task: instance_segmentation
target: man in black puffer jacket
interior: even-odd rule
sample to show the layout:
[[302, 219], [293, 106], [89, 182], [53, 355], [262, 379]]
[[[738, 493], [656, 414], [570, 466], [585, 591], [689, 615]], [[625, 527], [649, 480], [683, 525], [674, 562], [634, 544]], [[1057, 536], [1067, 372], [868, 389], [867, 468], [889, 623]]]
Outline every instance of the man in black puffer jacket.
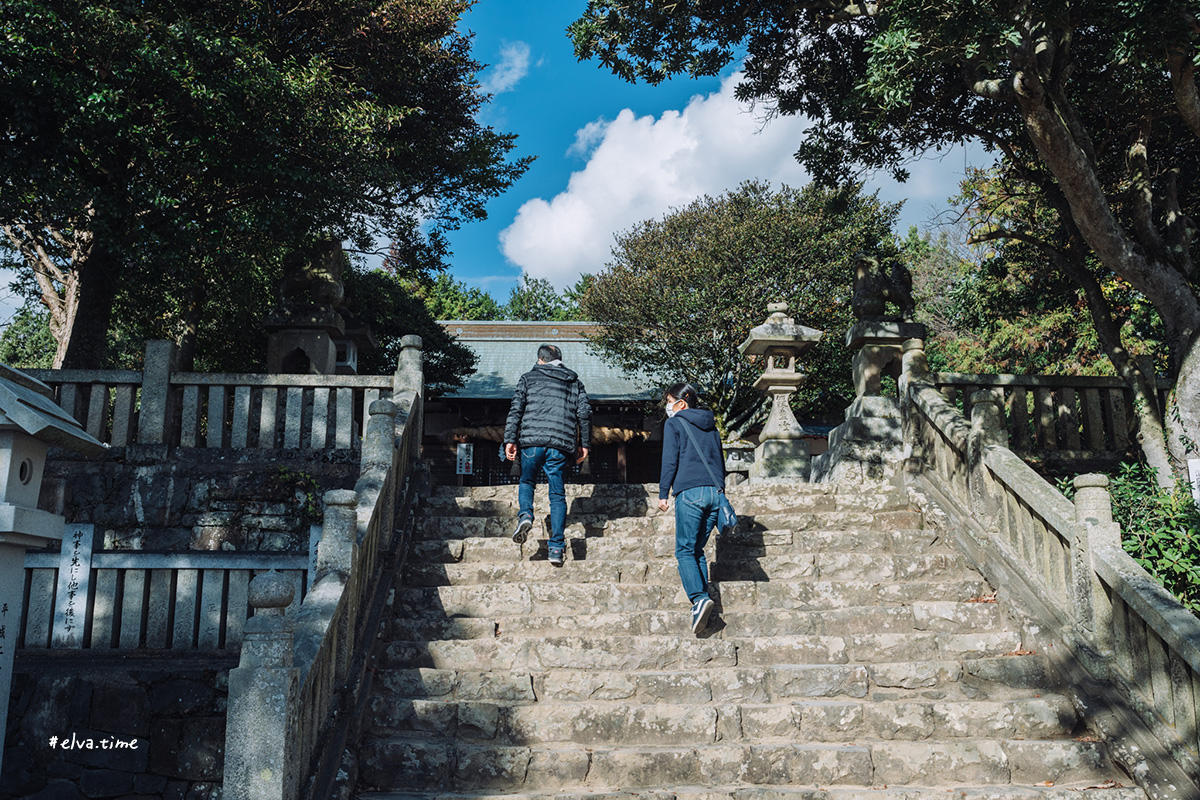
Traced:
[[544, 343], [539, 347], [537, 364], [518, 381], [506, 423], [504, 440], [505, 456], [514, 461], [520, 448], [521, 468], [518, 521], [512, 539], [522, 544], [533, 525], [533, 496], [538, 473], [543, 470], [547, 477], [550, 506], [551, 535], [548, 550], [550, 563], [561, 568], [564, 560], [566, 503], [563, 472], [570, 456], [579, 464], [589, 453], [591, 411], [585, 388], [575, 372], [563, 366], [560, 349]]

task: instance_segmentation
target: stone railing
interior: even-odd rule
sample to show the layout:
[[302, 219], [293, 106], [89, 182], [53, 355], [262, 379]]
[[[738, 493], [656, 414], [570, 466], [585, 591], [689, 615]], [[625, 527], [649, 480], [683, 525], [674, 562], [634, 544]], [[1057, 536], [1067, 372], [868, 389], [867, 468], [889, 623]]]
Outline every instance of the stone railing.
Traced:
[[372, 402], [363, 440], [360, 476], [353, 490], [327, 491], [324, 529], [318, 546], [315, 581], [293, 617], [283, 611], [293, 600], [293, 586], [276, 574], [268, 573], [251, 583], [249, 599], [257, 613], [246, 623], [240, 665], [230, 673], [223, 795], [228, 800], [292, 800], [300, 795], [327, 797], [345, 750], [349, 725], [368, 692], [367, 658], [389, 588], [384, 579], [400, 554], [410, 508], [412, 466], [418, 455], [421, 431], [422, 395], [419, 337], [407, 337], [391, 399]]
[[317, 450], [358, 448], [370, 403], [392, 395], [393, 375], [365, 375], [214, 374], [177, 371], [177, 348], [169, 341], [149, 341], [142, 370], [27, 370], [29, 374], [53, 388], [57, 402], [96, 438], [115, 447], [142, 444], [208, 448]]
[[1126, 767], [1153, 798], [1200, 798], [1200, 729], [1200, 621], [1157, 584], [1120, 546], [1120, 528], [1113, 523], [1105, 475], [1084, 475], [1074, 479], [1077, 492], [1074, 504], [1030, 468], [1009, 447], [1002, 399], [987, 387], [968, 396], [969, 420], [947, 399], [928, 370], [919, 339], [905, 344], [901, 398], [911, 483], [928, 519], [957, 540], [993, 585], [1030, 617], [1029, 640], [1056, 665], [1081, 713], [1108, 742], [1115, 759]]
[[[1053, 466], [1088, 464], [1106, 468], [1121, 461], [1130, 448], [1133, 421], [1131, 393], [1122, 378], [1110, 377], [935, 373], [931, 380], [950, 404], [956, 406], [968, 419], [971, 415], [972, 397], [979, 391], [990, 391], [1002, 405], [1010, 449], [1022, 456], [1048, 462]], [[1157, 389], [1159, 407], [1163, 409], [1170, 382], [1160, 379]]]
[[154, 650], [238, 652], [250, 610], [248, 590], [253, 577], [273, 568], [293, 584], [297, 606], [307, 590], [313, 556], [295, 553], [238, 553], [202, 551], [160, 552], [128, 551], [92, 551], [97, 538], [93, 524], [68, 524], [60, 552], [30, 551], [25, 556], [26, 575], [22, 623], [17, 638], [17, 648]]

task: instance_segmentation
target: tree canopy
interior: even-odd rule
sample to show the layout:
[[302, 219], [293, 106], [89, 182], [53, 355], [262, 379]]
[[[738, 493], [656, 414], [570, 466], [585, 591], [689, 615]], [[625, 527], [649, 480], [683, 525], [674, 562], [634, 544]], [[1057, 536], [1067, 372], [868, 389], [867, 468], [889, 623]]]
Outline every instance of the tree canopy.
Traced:
[[584, 313], [603, 327], [593, 342], [606, 357], [624, 368], [658, 376], [665, 381], [689, 380], [706, 391], [725, 435], [738, 436], [764, 409], [764, 395], [751, 387], [763, 371], [736, 350], [751, 328], [766, 321], [768, 303], [786, 301], [796, 322], [825, 331], [824, 338], [799, 367], [811, 377], [795, 398], [799, 410], [810, 417], [838, 416], [853, 397], [849, 354], [843, 336], [854, 321], [850, 305], [855, 254], [866, 252], [886, 262], [899, 256], [892, 232], [900, 205], [880, 202], [875, 195], [863, 195], [858, 187], [837, 190], [815, 187], [773, 189], [763, 182], [748, 182], [716, 199], [706, 196], [659, 219], [645, 221], [618, 236], [612, 258], [581, 299]]
[[[740, 51], [746, 54], [738, 97], [759, 103], [773, 114], [804, 114], [814, 120], [796, 154], [819, 180], [837, 183], [863, 167], [887, 166], [902, 177], [908, 153], [976, 139], [999, 154], [1006, 170], [1055, 214], [1062, 228], [1059, 244], [1094, 253], [1098, 269], [1123, 281], [1155, 308], [1162, 322], [1168, 374], [1176, 381], [1168, 410], [1154, 412], [1170, 433], [1143, 428], [1143, 447], [1154, 462], [1179, 468], [1200, 441], [1200, 297], [1197, 292], [1194, 244], [1200, 138], [1200, 90], [1196, 82], [1200, 28], [1195, 0], [1086, 0], [1077, 3], [974, 0], [905, 0], [846, 4], [817, 0], [786, 3], [590, 0], [584, 15], [569, 28], [580, 58], [594, 57], [626, 79], [656, 82], [675, 74], [714, 75]], [[1102, 311], [1086, 278], [1068, 258], [1055, 266], [1087, 294], [1090, 312]], [[1135, 388], [1146, 381], [1134, 364], [1116, 369]], [[1013, 239], [1027, 232], [1004, 224], [991, 235]], [[1094, 319], [1100, 333], [1107, 326], [1102, 313]]]
[[37, 274], [66, 366], [100, 366], [114, 305], [130, 285], [161, 286], [150, 304], [130, 303], [141, 314], [176, 313], [199, 296], [237, 301], [237, 289], [227, 293], [228, 276], [317, 235], [350, 240], [369, 250], [374, 233], [389, 235], [406, 264], [419, 272], [438, 268], [447, 251], [445, 232], [465, 220], [485, 217], [484, 204], [522, 174], [528, 161], [508, 158], [514, 138], [479, 124], [476, 114], [486, 99], [474, 79], [480, 67], [470, 56], [470, 38], [455, 27], [469, 0], [341, 0], [297, 6], [265, 0], [9, 0], [0, 23], [0, 225], [14, 260]]

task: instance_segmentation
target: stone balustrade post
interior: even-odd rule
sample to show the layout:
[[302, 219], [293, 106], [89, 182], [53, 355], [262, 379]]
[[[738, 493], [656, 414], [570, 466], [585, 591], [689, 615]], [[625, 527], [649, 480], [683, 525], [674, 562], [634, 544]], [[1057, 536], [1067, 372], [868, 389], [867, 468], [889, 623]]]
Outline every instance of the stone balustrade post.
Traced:
[[[383, 470], [385, 474], [393, 469], [396, 464], [396, 452], [399, 442], [396, 424], [399, 407], [393, 401], [381, 399], [372, 402], [368, 410], [369, 418], [364, 433], [362, 465], [372, 465], [375, 470]], [[393, 509], [394, 491], [391, 496], [381, 497], [378, 503], [383, 509], [384, 518], [389, 519]], [[365, 533], [365, 527], [361, 525], [359, 530], [361, 543], [361, 535]]]
[[903, 398], [907, 384], [915, 378], [923, 378], [929, 375], [928, 363], [923, 339], [916, 338], [907, 340], [902, 344], [901, 371], [901, 376], [899, 380], [899, 386], [901, 397]]
[[172, 397], [169, 380], [172, 372], [178, 370], [179, 348], [172, 340], [151, 340], [146, 342], [138, 418], [138, 444], [162, 445], [169, 443], [169, 427], [174, 418]]
[[1121, 541], [1120, 525], [1113, 521], [1111, 498], [1108, 490], [1109, 478], [1102, 474], [1086, 474], [1075, 477], [1073, 482], [1076, 492], [1074, 501], [1078, 531], [1076, 540], [1072, 542], [1072, 565], [1076, 571], [1073, 576], [1077, 603], [1077, 623], [1091, 634], [1093, 643], [1102, 653], [1111, 653], [1113, 649], [1113, 605], [1095, 571], [1092, 558], [1093, 549], [1100, 544], [1120, 549]]
[[246, 624], [239, 666], [230, 671], [226, 731], [223, 797], [227, 800], [294, 800], [297, 795], [300, 768], [295, 751], [296, 737], [289, 726], [297, 718], [298, 672], [293, 665], [293, 631], [284, 611], [294, 599], [294, 584], [274, 569], [253, 579], [249, 588], [249, 601], [255, 612]]
[[414, 448], [410, 458], [416, 459], [420, 457], [421, 443], [423, 439], [424, 376], [423, 371], [423, 341], [419, 335], [407, 335], [402, 338], [401, 343], [402, 348], [393, 382], [393, 397], [397, 397], [402, 391], [409, 390], [414, 391], [421, 400], [421, 412], [408, 422], [413, 426], [413, 438]]
[[975, 513], [990, 525], [999, 513], [1000, 503], [991, 483], [990, 473], [984, 460], [986, 449], [991, 446], [1007, 447], [1008, 441], [1002, 403], [992, 391], [976, 391], [970, 397], [971, 405], [970, 432], [968, 442], [968, 462], [969, 468], [968, 483]]
[[901, 347], [901, 373], [897, 381], [899, 407], [900, 405], [902, 438], [905, 452], [905, 470], [912, 474], [920, 474], [927, 466], [925, 448], [920, 435], [916, 417], [915, 401], [909, 388], [913, 382], [927, 379], [929, 373], [923, 338], [913, 338], [905, 341]]
[[326, 575], [335, 574], [343, 581], [348, 580], [356, 560], [357, 540], [357, 508], [358, 494], [354, 490], [337, 489], [324, 492], [325, 507], [321, 537], [317, 549], [316, 573], [313, 580], [314, 584]]
[[362, 449], [362, 462], [364, 471], [369, 465], [386, 468], [391, 467], [396, 440], [395, 418], [399, 408], [393, 401], [382, 399], [371, 402], [368, 411], [368, 419], [364, 429]]

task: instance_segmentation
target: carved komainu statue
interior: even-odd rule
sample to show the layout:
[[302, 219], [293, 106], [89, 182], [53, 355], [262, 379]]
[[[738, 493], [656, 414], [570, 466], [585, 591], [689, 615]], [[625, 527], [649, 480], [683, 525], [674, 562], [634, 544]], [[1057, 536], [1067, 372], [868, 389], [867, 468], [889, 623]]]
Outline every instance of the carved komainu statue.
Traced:
[[[915, 307], [912, 295], [912, 275], [899, 261], [893, 261], [890, 272], [886, 272], [877, 258], [861, 253], [855, 259], [855, 277], [852, 310], [856, 318], [862, 321], [910, 321], [914, 318]], [[889, 317], [884, 313], [888, 302], [897, 307], [898, 315]]]
[[344, 257], [340, 241], [320, 240], [306, 247], [293, 251], [285, 257], [283, 265], [283, 278], [280, 284], [280, 295], [285, 304], [298, 305], [314, 305], [335, 308], [342, 304], [344, 297], [344, 289], [341, 279]]

